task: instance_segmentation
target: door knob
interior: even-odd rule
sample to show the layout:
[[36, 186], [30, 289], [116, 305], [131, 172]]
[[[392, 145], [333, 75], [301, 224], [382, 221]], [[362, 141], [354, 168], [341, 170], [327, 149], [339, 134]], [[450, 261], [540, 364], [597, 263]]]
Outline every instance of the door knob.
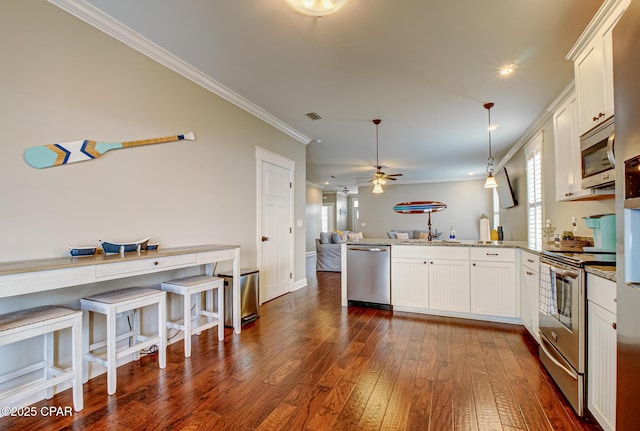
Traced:
[[270, 239], [266, 236], [262, 236], [261, 238], [262, 242], [268, 241]]

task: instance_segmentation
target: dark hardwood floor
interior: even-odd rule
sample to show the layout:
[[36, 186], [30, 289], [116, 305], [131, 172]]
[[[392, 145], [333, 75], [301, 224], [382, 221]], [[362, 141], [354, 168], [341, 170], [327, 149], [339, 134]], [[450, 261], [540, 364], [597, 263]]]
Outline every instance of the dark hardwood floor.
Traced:
[[[541, 366], [534, 341], [521, 326], [358, 308], [340, 307], [340, 273], [315, 273], [310, 265], [308, 287], [263, 304], [260, 319], [243, 327], [242, 334], [236, 335], [228, 328], [224, 343], [218, 343], [215, 329], [194, 338], [192, 357], [185, 360], [181, 342], [169, 346], [166, 370], [158, 370], [156, 354], [118, 368], [118, 387], [115, 396], [106, 395], [106, 375], [93, 379], [84, 386], [85, 409], [68, 417], [9, 417], [0, 419], [0, 430], [110, 429], [117, 430], [366, 430], [598, 430], [597, 426], [578, 419]], [[65, 391], [52, 399], [38, 403], [35, 408], [72, 406], [70, 391]]]

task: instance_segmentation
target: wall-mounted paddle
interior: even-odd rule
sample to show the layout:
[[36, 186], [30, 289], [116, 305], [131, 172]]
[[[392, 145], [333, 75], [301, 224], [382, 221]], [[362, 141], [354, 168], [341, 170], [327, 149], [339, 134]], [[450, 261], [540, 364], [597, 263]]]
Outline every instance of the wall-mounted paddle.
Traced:
[[98, 158], [108, 151], [116, 149], [184, 140], [194, 140], [195, 136], [193, 132], [184, 134], [158, 138], [125, 142], [111, 143], [104, 143], [90, 140], [67, 142], [68, 143], [44, 145], [28, 148], [24, 153], [25, 161], [31, 166], [37, 168], [44, 168], [79, 162]]

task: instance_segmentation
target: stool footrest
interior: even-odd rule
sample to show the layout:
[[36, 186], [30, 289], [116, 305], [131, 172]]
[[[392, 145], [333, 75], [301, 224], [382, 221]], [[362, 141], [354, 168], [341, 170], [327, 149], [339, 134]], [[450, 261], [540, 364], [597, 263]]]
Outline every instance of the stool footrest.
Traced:
[[3, 392], [0, 396], [0, 402], [7, 404], [16, 403], [21, 400], [40, 391], [44, 391], [63, 382], [71, 380], [75, 375], [75, 371], [70, 369], [63, 372], [57, 376], [46, 380], [43, 378], [21, 385]]
[[46, 361], [41, 361], [36, 363], [35, 363], [13, 371], [4, 375], [0, 376], [0, 384], [10, 381], [14, 379], [31, 373], [40, 370], [44, 369], [46, 365]]
[[[116, 350], [116, 359], [119, 359], [140, 351], [140, 350], [148, 348], [155, 344], [159, 344], [159, 337], [144, 337], [148, 339], [147, 340], [130, 347], [122, 347]], [[98, 363], [103, 366], [107, 366], [106, 353], [98, 354], [89, 352], [91, 353], [85, 353], [85, 356], [93, 361]]]
[[[197, 324], [192, 324], [191, 331], [191, 335], [198, 333], [204, 330], [209, 329], [220, 324], [220, 319], [206, 316], [192, 316], [191, 322], [197, 322]], [[172, 321], [167, 321], [167, 327], [172, 329], [176, 329], [184, 332], [185, 330], [184, 320], [182, 319]]]

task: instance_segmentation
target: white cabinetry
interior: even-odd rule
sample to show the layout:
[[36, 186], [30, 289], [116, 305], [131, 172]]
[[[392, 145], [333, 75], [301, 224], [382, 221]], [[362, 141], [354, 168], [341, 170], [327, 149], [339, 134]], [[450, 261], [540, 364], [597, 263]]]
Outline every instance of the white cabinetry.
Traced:
[[467, 247], [419, 246], [405, 246], [400, 245], [392, 247], [392, 303], [395, 309], [410, 311], [424, 310], [431, 309], [444, 311], [469, 312], [469, 251]]
[[426, 259], [414, 258], [392, 258], [392, 293], [391, 298], [393, 307], [406, 307], [429, 308], [428, 271], [428, 263]]
[[539, 257], [532, 253], [521, 251], [520, 258], [521, 271], [520, 272], [520, 284], [521, 288], [520, 292], [520, 313], [523, 324], [532, 336], [539, 342], [539, 336], [538, 332], [539, 322], [538, 308], [539, 296], [539, 282], [540, 278], [539, 265]]
[[515, 275], [515, 249], [508, 249], [479, 247], [471, 249], [470, 254], [471, 261], [470, 278], [470, 299], [471, 313], [485, 315], [514, 318], [519, 316], [518, 285]]
[[605, 2], [591, 22], [567, 56], [568, 59], [574, 62], [574, 67], [578, 106], [578, 131], [580, 136], [613, 115], [614, 104], [613, 95], [612, 34], [613, 27], [628, 5], [631, 0], [610, 0]]
[[582, 188], [582, 163], [578, 127], [578, 100], [575, 91], [570, 87], [569, 92], [562, 95], [552, 104], [554, 133], [555, 177], [555, 195], [557, 201], [575, 200], [586, 199], [597, 196], [611, 194], [611, 190], [604, 189]]
[[429, 259], [429, 298], [430, 308], [436, 310], [470, 313], [469, 265], [468, 255], [463, 259]]
[[593, 275], [588, 273], [587, 282], [588, 316], [587, 315], [588, 329], [587, 395], [587, 406], [589, 410], [604, 430], [615, 430], [616, 400], [616, 302], [616, 286], [614, 282]]

